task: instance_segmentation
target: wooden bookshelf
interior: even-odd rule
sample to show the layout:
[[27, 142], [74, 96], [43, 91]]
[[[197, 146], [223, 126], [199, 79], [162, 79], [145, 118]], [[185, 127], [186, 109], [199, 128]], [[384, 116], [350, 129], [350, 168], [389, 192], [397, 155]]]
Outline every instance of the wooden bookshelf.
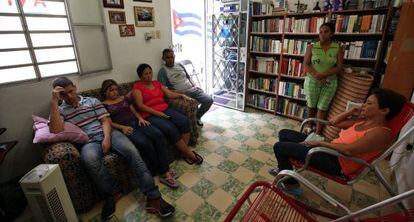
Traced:
[[[254, 105], [258, 101], [248, 101], [249, 98], [258, 98], [246, 96], [246, 104], [251, 107], [269, 112], [297, 120], [303, 120], [303, 116], [298, 116], [287, 114], [286, 107], [289, 107], [288, 111], [298, 107], [303, 107], [306, 108], [306, 100], [295, 95], [291, 95], [279, 94], [279, 88], [283, 82], [292, 83], [288, 84], [283, 83], [285, 87], [294, 87], [297, 89], [295, 85], [303, 86], [304, 76], [296, 72], [296, 66], [303, 68], [303, 48], [292, 54], [289, 50], [284, 51], [285, 41], [291, 40], [295, 46], [297, 41], [305, 46], [318, 38], [317, 27], [306, 28], [290, 26], [294, 21], [303, 24], [321, 25], [323, 16], [324, 22], [331, 21], [337, 17], [346, 18], [369, 17], [370, 22], [368, 29], [361, 29], [362, 32], [353, 32], [354, 29], [335, 33], [334, 40], [347, 43], [350, 51], [351, 46], [359, 50], [357, 47], [361, 47], [361, 54], [355, 53], [349, 53], [347, 58], [344, 58], [344, 64], [360, 67], [373, 67], [373, 72], [378, 74], [384, 55], [384, 43], [386, 48], [387, 36], [387, 29], [389, 25], [391, 12], [395, 10], [391, 7], [384, 8], [363, 10], [327, 11], [312, 13], [285, 13], [274, 15], [253, 15], [249, 17], [247, 52], [247, 62], [246, 85], [250, 79], [261, 78], [277, 78], [275, 89], [275, 93], [271, 92], [249, 88], [246, 95], [255, 95], [274, 96], [275, 102], [275, 111]], [[260, 41], [265, 42], [265, 39], [280, 41], [280, 52], [267, 52], [266, 50], [256, 51], [251, 50], [256, 43], [251, 37], [261, 37]], [[261, 57], [271, 59], [278, 63], [278, 70], [272, 73], [266, 72], [260, 72], [252, 68], [252, 63], [258, 63]], [[371, 46], [369, 55], [367, 52], [362, 53], [362, 46], [356, 44], [364, 44], [367, 40], [373, 42], [377, 41], [374, 56], [372, 53], [373, 47]], [[259, 29], [266, 30], [280, 30], [277, 32], [252, 32], [252, 23], [255, 22], [254, 27], [257, 30], [258, 25], [262, 25]], [[287, 72], [283, 61], [292, 62], [294, 67], [288, 65]], [[293, 111], [289, 113], [305, 114], [300, 108], [299, 111]], [[373, 27], [371, 20], [375, 20], [379, 24]], [[345, 30], [340, 26], [338, 26], [339, 30]], [[358, 22], [353, 19], [354, 25]], [[270, 24], [274, 25], [274, 27], [267, 26]], [[380, 27], [380, 32], [375, 32]], [[283, 102], [283, 107], [278, 106]], [[355, 30], [359, 31], [359, 26]], [[290, 90], [288, 94], [293, 94]], [[263, 21], [265, 20], [274, 20], [272, 21]], [[296, 31], [301, 30], [301, 32], [293, 32]], [[353, 41], [354, 45], [350, 45]]]

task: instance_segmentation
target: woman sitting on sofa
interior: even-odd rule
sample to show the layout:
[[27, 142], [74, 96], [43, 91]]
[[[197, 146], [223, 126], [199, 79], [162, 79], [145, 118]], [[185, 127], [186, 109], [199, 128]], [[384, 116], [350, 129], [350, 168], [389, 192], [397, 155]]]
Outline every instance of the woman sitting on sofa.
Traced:
[[101, 94], [104, 99], [103, 103], [110, 114], [112, 127], [116, 128], [125, 134], [136, 146], [144, 157], [144, 158], [148, 160], [149, 164], [148, 168], [161, 174], [160, 178], [160, 182], [172, 188], [177, 188], [179, 185], [175, 179], [176, 175], [169, 169], [169, 165], [167, 155], [166, 139], [160, 130], [153, 126], [140, 115], [130, 103], [128, 97], [119, 95], [119, 86], [114, 80], [110, 79], [103, 81], [101, 88]]
[[[392, 144], [393, 140], [391, 131], [386, 125], [388, 120], [390, 120], [398, 114], [402, 108], [405, 102], [405, 98], [401, 95], [390, 90], [384, 89], [376, 89], [368, 98], [360, 109], [356, 108], [346, 111], [331, 119], [330, 123], [339, 128], [344, 129], [340, 132], [339, 137], [330, 142], [320, 141], [305, 141], [307, 135], [292, 130], [284, 129], [279, 132], [279, 141], [274, 146], [275, 155], [278, 163], [278, 167], [269, 170], [269, 174], [276, 175], [280, 170], [292, 169], [292, 165], [288, 159], [294, 159], [303, 163], [309, 150], [313, 147], [321, 146], [335, 150], [346, 155], [363, 159], [368, 162], [372, 160], [387, 149]], [[326, 173], [333, 175], [351, 175], [357, 172], [361, 167], [361, 165], [346, 159], [334, 156], [324, 153], [317, 153], [311, 157], [310, 166]], [[289, 179], [284, 182], [285, 189], [292, 194], [299, 195], [302, 193], [298, 183], [293, 179]]]
[[164, 100], [164, 96], [172, 99], [181, 97], [186, 100], [190, 100], [192, 99], [183, 94], [176, 93], [171, 91], [162, 85], [160, 82], [152, 80], [152, 68], [147, 64], [140, 64], [137, 69], [137, 73], [140, 79], [139, 81], [134, 84], [132, 91], [132, 97], [134, 101], [134, 104], [141, 115], [153, 125], [160, 129], [169, 140], [179, 149], [183, 156], [183, 159], [189, 164], [195, 164], [199, 165], [203, 163], [203, 158], [199, 154], [194, 151], [192, 151], [188, 145], [190, 137], [189, 121], [187, 117], [179, 112], [171, 108]]

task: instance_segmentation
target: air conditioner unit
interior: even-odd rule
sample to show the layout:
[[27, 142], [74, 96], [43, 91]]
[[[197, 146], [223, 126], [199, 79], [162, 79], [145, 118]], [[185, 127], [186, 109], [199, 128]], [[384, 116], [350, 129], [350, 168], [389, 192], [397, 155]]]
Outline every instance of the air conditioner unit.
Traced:
[[20, 180], [20, 184], [24, 192], [32, 212], [36, 221], [41, 222], [45, 221], [66, 222], [78, 221], [78, 219], [73, 206], [69, 195], [60, 169], [58, 164], [40, 164], [29, 172]]

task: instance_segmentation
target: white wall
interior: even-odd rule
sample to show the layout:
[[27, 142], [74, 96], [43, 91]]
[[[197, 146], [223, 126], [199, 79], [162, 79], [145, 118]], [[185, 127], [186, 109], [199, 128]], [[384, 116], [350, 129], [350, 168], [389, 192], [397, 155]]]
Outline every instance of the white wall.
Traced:
[[[113, 66], [113, 70], [103, 73], [91, 74], [84, 76], [75, 75], [70, 77], [78, 87], [79, 91], [96, 88], [99, 88], [102, 81], [106, 79], [111, 78], [121, 83], [136, 80], [137, 78], [135, 70], [138, 64], [143, 63], [147, 63], [151, 65], [156, 75], [161, 65], [161, 52], [163, 48], [168, 47], [172, 44], [170, 0], [155, 0], [151, 3], [136, 2], [125, 0], [124, 2], [125, 6], [124, 10], [126, 14], [127, 24], [134, 24], [133, 6], [150, 6], [154, 7], [155, 13], [155, 27], [148, 28], [136, 27], [136, 37], [120, 37], [118, 25], [114, 24], [109, 24], [108, 14], [107, 10], [120, 10], [104, 8], [105, 21], [107, 26], [111, 54]], [[0, 141], [17, 140], [19, 141], [18, 145], [10, 151], [0, 168], [0, 183], [13, 177], [24, 173], [41, 161], [38, 152], [39, 148], [32, 144], [33, 133], [31, 115], [33, 114], [48, 117], [51, 83], [53, 79], [48, 79], [40, 82], [30, 83], [24, 83], [13, 86], [0, 86], [0, 127], [6, 127], [8, 130], [0, 137]], [[144, 41], [144, 31], [160, 30], [161, 38], [148, 41]]]

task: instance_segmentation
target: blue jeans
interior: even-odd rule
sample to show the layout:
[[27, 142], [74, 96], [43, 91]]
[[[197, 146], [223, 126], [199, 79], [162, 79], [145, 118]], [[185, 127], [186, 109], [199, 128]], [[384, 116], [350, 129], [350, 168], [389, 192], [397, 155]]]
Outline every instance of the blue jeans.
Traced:
[[189, 121], [187, 117], [183, 114], [171, 108], [166, 109], [162, 112], [171, 117], [170, 119], [166, 119], [156, 116], [152, 115], [146, 118], [153, 125], [162, 131], [163, 134], [169, 139], [172, 144], [176, 144], [180, 139], [181, 138], [181, 134], [189, 133], [190, 131]]
[[145, 126], [140, 126], [138, 121], [136, 118], [134, 121], [124, 122], [120, 124], [125, 125], [132, 127], [134, 130], [132, 134], [128, 138], [133, 142], [140, 152], [144, 159], [148, 161], [148, 168], [153, 171], [162, 174], [164, 174], [169, 171], [168, 153], [166, 145], [166, 141], [165, 137], [161, 131], [153, 125]]
[[[293, 167], [289, 160], [290, 159], [296, 160], [300, 162], [304, 162], [307, 154], [311, 148], [299, 143], [304, 141], [307, 137], [305, 134], [291, 130], [284, 129], [279, 132], [279, 141], [274, 146], [274, 152], [278, 163], [278, 167], [279, 171], [288, 169], [292, 171]], [[341, 167], [337, 157], [330, 155], [326, 153], [317, 153], [312, 156], [310, 163], [310, 166], [314, 168], [329, 174], [334, 175], [341, 175]], [[285, 181], [288, 184], [297, 184], [297, 181], [291, 178]]]
[[200, 119], [210, 108], [213, 103], [213, 100], [211, 96], [207, 94], [201, 89], [197, 87], [194, 87], [189, 90], [186, 90], [185, 93], [188, 96], [196, 100], [200, 103], [200, 106], [196, 114], [197, 119]]
[[[150, 199], [158, 199], [161, 195], [151, 175], [136, 148], [129, 139], [120, 132], [116, 130], [112, 130], [111, 137], [112, 146], [110, 151], [124, 158], [128, 165], [130, 170], [134, 173], [136, 181], [141, 191]], [[101, 143], [94, 142], [85, 144], [80, 150], [81, 158], [83, 165], [86, 166], [87, 170], [97, 186], [108, 196], [119, 189], [119, 185], [116, 180], [113, 179], [103, 162], [103, 155]]]

